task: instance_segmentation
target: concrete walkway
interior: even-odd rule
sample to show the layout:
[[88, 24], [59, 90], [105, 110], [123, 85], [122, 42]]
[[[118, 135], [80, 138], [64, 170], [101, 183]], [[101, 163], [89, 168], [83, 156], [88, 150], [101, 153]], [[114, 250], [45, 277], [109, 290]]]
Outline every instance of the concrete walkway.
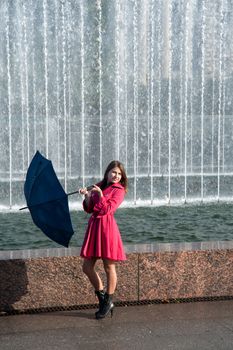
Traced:
[[103, 320], [94, 320], [94, 310], [65, 311], [32, 315], [17, 315], [0, 317], [0, 350], [48, 350], [52, 349], [67, 350], [73, 349], [98, 350], [122, 350], [127, 349], [140, 350], [144, 349], [149, 350], [185, 349], [206, 350], [204, 349], [225, 350], [233, 350], [233, 300], [228, 301], [200, 302], [174, 304], [162, 304], [138, 306], [116, 307], [112, 319], [109, 317]]

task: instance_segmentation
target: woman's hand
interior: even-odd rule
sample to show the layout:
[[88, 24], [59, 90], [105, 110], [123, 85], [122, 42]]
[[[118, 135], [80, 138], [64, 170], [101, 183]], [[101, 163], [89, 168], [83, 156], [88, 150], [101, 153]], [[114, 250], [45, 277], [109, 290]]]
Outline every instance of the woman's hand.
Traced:
[[90, 186], [90, 189], [86, 188], [87, 187], [81, 188], [79, 189], [79, 193], [82, 195], [84, 195], [88, 197], [91, 195], [91, 192], [97, 192], [99, 196], [99, 197], [103, 197], [103, 194], [101, 188], [96, 185], [92, 185], [94, 186]]
[[84, 195], [86, 195], [84, 196], [88, 195], [88, 191], [86, 187], [82, 188], [79, 189], [79, 194]]
[[91, 192], [97, 192], [99, 196], [99, 197], [103, 197], [103, 194], [101, 188], [96, 185], [95, 184], [91, 190]]

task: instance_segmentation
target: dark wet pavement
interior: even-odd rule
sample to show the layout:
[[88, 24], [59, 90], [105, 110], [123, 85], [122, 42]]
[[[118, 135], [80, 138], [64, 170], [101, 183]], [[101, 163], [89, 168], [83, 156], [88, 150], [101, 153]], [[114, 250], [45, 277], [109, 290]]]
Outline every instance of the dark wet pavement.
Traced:
[[110, 316], [103, 320], [95, 320], [94, 315], [95, 310], [79, 310], [27, 315], [13, 315], [0, 317], [0, 350], [50, 350], [56, 349], [69, 350], [73, 349], [98, 350], [122, 350], [126, 349], [141, 350], [165, 350], [169, 349], [186, 350], [192, 349], [199, 350], [211, 349], [218, 350], [233, 350], [233, 299], [225, 301], [215, 301], [172, 304], [159, 304], [138, 306], [116, 307], [112, 320]]

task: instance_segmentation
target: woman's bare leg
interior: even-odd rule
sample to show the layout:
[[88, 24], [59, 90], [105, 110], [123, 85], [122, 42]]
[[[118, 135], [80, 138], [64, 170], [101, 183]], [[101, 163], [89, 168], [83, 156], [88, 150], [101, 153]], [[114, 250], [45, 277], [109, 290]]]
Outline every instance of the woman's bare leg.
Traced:
[[107, 281], [107, 293], [111, 295], [112, 294], [114, 294], [116, 288], [117, 282], [117, 277], [115, 263], [114, 261], [106, 259], [103, 260], [104, 265], [105, 273], [106, 271]]
[[104, 290], [103, 289], [103, 284], [101, 279], [97, 272], [95, 270], [95, 264], [97, 259], [95, 258], [91, 258], [93, 259], [84, 259], [83, 266], [83, 272], [86, 274], [95, 290], [96, 291]]

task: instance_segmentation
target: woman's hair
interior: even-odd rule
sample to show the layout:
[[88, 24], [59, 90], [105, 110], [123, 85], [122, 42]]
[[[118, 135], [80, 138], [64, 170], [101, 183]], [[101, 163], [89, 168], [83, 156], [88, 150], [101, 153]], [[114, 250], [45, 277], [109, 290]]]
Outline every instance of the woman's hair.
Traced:
[[101, 188], [103, 189], [107, 186], [107, 182], [108, 176], [109, 171], [116, 167], [117, 167], [120, 169], [121, 173], [121, 178], [120, 182], [123, 187], [124, 187], [126, 192], [127, 192], [128, 188], [128, 181], [124, 167], [122, 163], [116, 160], [114, 160], [110, 162], [105, 171], [103, 180], [102, 180], [101, 184]]

